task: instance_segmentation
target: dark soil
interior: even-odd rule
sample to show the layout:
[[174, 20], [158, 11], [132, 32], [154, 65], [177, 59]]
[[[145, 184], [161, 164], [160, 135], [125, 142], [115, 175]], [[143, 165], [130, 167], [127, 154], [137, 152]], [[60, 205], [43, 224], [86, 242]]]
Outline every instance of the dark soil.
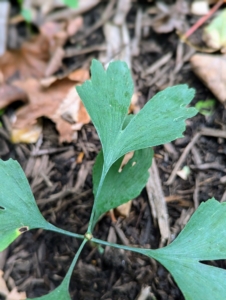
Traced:
[[[5, 160], [9, 158], [17, 159], [25, 170], [41, 212], [48, 221], [64, 229], [82, 234], [86, 232], [93, 201], [91, 171], [95, 158], [101, 147], [98, 137], [92, 124], [87, 125], [80, 131], [76, 142], [62, 145], [58, 144], [58, 134], [53, 123], [45, 118], [44, 123], [43, 142], [39, 145], [11, 144], [2, 132], [7, 133], [5, 121], [10, 110], [9, 108], [1, 119], [3, 126], [0, 136], [0, 157]], [[199, 114], [187, 122], [187, 127], [183, 138], [172, 142], [175, 151], [174, 155], [163, 146], [155, 147], [155, 157], [159, 170], [165, 197], [179, 196], [167, 202], [172, 240], [181, 231], [194, 209], [194, 194], [196, 190], [199, 203], [213, 197], [221, 201], [226, 186], [220, 181], [226, 172], [225, 156], [226, 152], [226, 142], [223, 138], [202, 136], [196, 146], [203, 165], [207, 165], [204, 169], [198, 168], [195, 161], [194, 152], [189, 153], [184, 164], [190, 167], [192, 171], [187, 181], [177, 176], [170, 187], [165, 184], [178, 159], [195, 134], [203, 127], [218, 129], [225, 129], [226, 110], [218, 101], [212, 115], [208, 117]], [[168, 271], [154, 260], [140, 255], [115, 249], [111, 249], [103, 253], [91, 243], [87, 243], [73, 274], [70, 291], [72, 299], [95, 300], [135, 300], [144, 286], [150, 286], [152, 295], [147, 299], [172, 300], [180, 300], [184, 298]], [[6, 282], [11, 289], [15, 285], [21, 291], [26, 291], [28, 297], [36, 297], [46, 294], [60, 284], [66, 273], [81, 241], [69, 237], [39, 230], [34, 230], [21, 235], [4, 253], [5, 257], [0, 260]], [[132, 67], [136, 88], [140, 93], [139, 102], [141, 106], [157, 92], [170, 85], [185, 83], [197, 90], [193, 105], [198, 101], [214, 98], [210, 92], [193, 73], [188, 61], [184, 62], [178, 72], [174, 72], [178, 43], [178, 37], [174, 31], [167, 34], [158, 34], [151, 30], [140, 42], [140, 54], [132, 59]], [[133, 200], [130, 214], [127, 218], [117, 217], [117, 225], [128, 240], [129, 244], [154, 249], [159, 247], [161, 237], [158, 227], [153, 219], [145, 188], [140, 196]], [[110, 229], [116, 231], [109, 214], [106, 214], [95, 227], [94, 236], [106, 240]], [[162, 67], [147, 78], [142, 78], [141, 73], [167, 52], [172, 52], [172, 58]], [[105, 5], [103, 3], [85, 14], [85, 30], [98, 20]], [[127, 18], [131, 36], [134, 36], [134, 21], [138, 6], [146, 7], [149, 1], [134, 1], [133, 6]], [[83, 40], [83, 47], [105, 42], [101, 27]], [[66, 59], [65, 64], [81, 66], [90, 56], [98, 58], [98, 52]], [[81, 164], [76, 161], [82, 151], [85, 155]], [[123, 239], [115, 233], [116, 243], [123, 243]], [[187, 24], [194, 23], [193, 17], [188, 16]], [[225, 268], [225, 263], [221, 261], [214, 264]], [[184, 53], [188, 53], [190, 49], [185, 44]], [[70, 194], [70, 190], [76, 185], [77, 189]], [[67, 196], [63, 195], [62, 191], [69, 191]], [[162, 72], [165, 66], [167, 71]]]

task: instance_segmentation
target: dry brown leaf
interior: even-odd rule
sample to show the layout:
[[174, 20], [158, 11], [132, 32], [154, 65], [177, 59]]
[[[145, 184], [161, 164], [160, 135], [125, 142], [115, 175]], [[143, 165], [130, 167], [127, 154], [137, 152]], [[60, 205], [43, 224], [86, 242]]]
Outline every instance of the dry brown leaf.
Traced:
[[[57, 124], [57, 128], [61, 135], [62, 137], [62, 124], [58, 124], [57, 120], [61, 120], [63, 119], [69, 123], [69, 124], [78, 123], [75, 125], [81, 124], [81, 126], [90, 122], [90, 118], [74, 86], [68, 91], [68, 92], [64, 99], [62, 99], [62, 101], [57, 110], [55, 115], [51, 118]], [[70, 127], [73, 128], [74, 130], [74, 127]]]
[[68, 75], [68, 78], [71, 80], [75, 81], [80, 82], [82, 83], [90, 78], [89, 71], [86, 69], [78, 69], [74, 71]]
[[4, 55], [0, 57], [0, 71], [3, 75], [5, 81], [12, 79], [25, 79], [29, 77], [41, 78], [45, 74], [46, 64], [49, 58], [49, 43], [45, 36], [40, 35], [28, 42], [24, 42], [20, 50], [11, 51], [7, 51]]
[[195, 73], [211, 91], [216, 97], [220, 101], [226, 106], [226, 55], [222, 55], [200, 54], [194, 54], [190, 60], [192, 68]]
[[2, 295], [6, 297], [8, 295], [9, 291], [6, 285], [6, 283], [3, 277], [3, 273], [4, 274], [2, 270], [0, 270], [0, 295]]
[[26, 293], [24, 292], [18, 292], [16, 286], [8, 295], [6, 298], [6, 300], [22, 300], [26, 299]]
[[0, 295], [3, 295], [5, 298], [5, 300], [21, 300], [26, 299], [26, 293], [24, 292], [18, 292], [16, 287], [10, 292], [7, 287], [6, 283], [3, 277], [3, 273], [4, 274], [2, 270], [0, 270]]
[[74, 35], [82, 28], [83, 24], [83, 18], [80, 16], [77, 17], [73, 19], [68, 21], [67, 27], [66, 30], [69, 37], [73, 36]]
[[36, 143], [38, 139], [42, 132], [42, 122], [38, 120], [37, 124], [28, 125], [27, 127], [21, 129], [13, 128], [11, 134], [11, 139], [12, 143]]
[[42, 87], [46, 88], [53, 84], [55, 82], [60, 79], [67, 78], [75, 82], [77, 82], [82, 83], [90, 78], [89, 71], [86, 69], [78, 69], [68, 74], [70, 75], [66, 74], [62, 77], [62, 75], [58, 76], [59, 75], [53, 75], [49, 77], [43, 78], [40, 81]]
[[1, 109], [18, 100], [20, 100], [25, 101], [27, 97], [25, 92], [17, 87], [7, 84], [3, 84], [1, 85], [0, 86], [0, 109]]
[[65, 52], [60, 46], [56, 48], [55, 51], [52, 56], [46, 68], [45, 73], [45, 77], [48, 77], [55, 73], [62, 65], [62, 61], [64, 57], [65, 53]]
[[53, 50], [54, 49], [59, 45], [56, 40], [55, 38], [58, 32], [64, 31], [65, 27], [65, 22], [52, 22], [50, 21], [43, 24], [39, 27], [40, 33], [48, 39], [50, 44], [50, 48]]
[[132, 204], [132, 201], [131, 200], [117, 207], [116, 210], [120, 215], [124, 217], [128, 217], [129, 216]]
[[55, 82], [48, 88], [43, 88], [38, 80], [31, 78], [24, 81], [20, 81], [14, 82], [14, 85], [24, 90], [27, 94], [29, 101], [30, 102], [17, 110], [16, 115], [17, 118], [15, 124], [13, 124], [13, 128], [22, 129], [37, 123], [38, 118], [45, 116], [55, 122], [60, 135], [60, 142], [66, 141], [70, 143], [73, 138], [73, 133], [74, 129], [73, 126], [62, 118], [62, 114], [67, 112], [69, 106], [71, 122], [77, 122], [83, 124], [89, 122], [89, 118], [79, 97], [75, 89], [75, 83], [68, 79], [59, 80]]

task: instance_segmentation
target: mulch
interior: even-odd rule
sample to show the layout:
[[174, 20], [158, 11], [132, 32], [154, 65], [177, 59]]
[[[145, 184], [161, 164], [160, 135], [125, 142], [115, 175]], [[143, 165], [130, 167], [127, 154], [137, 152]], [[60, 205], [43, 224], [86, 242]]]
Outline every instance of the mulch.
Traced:
[[[101, 147], [97, 134], [92, 124], [85, 125], [79, 133], [77, 142], [58, 144], [58, 134], [53, 123], [47, 119], [43, 119], [44, 129], [42, 138], [36, 145], [10, 144], [7, 128], [7, 113], [0, 118], [3, 126], [0, 130], [0, 157], [5, 160], [11, 157], [19, 161], [25, 171], [41, 212], [48, 221], [64, 229], [82, 234], [86, 232], [93, 201], [91, 171], [96, 157]], [[165, 185], [176, 163], [197, 132], [204, 128], [225, 130], [226, 110], [218, 101], [213, 114], [207, 117], [200, 114], [188, 121], [184, 137], [171, 143], [170, 147], [160, 146], [155, 148], [155, 158], [159, 171], [163, 190], [167, 203], [171, 235], [173, 240], [185, 225], [199, 203], [213, 197], [219, 200], [225, 200], [226, 165], [225, 161], [226, 147], [225, 139], [214, 135], [210, 136], [202, 135], [186, 156], [181, 168], [186, 165], [190, 167], [191, 173], [186, 181], [176, 175], [171, 185]], [[145, 286], [150, 286], [150, 296], [146, 299], [175, 300], [184, 299], [173, 279], [166, 269], [154, 260], [137, 254], [116, 249], [109, 249], [103, 253], [92, 244], [88, 242], [73, 273], [70, 288], [72, 299], [95, 300], [99, 299], [130, 300], [138, 299], [138, 295]], [[11, 289], [14, 285], [21, 291], [26, 291], [28, 297], [37, 297], [45, 294], [59, 285], [65, 275], [81, 241], [69, 237], [41, 230], [33, 230], [22, 235], [6, 250], [0, 256], [0, 267], [4, 272], [4, 278]], [[189, 64], [189, 56], [192, 52], [189, 46], [183, 45], [183, 56], [178, 58], [179, 39], [174, 31], [166, 34], [155, 33], [149, 27], [149, 33], [142, 37], [139, 46], [139, 55], [132, 58], [132, 67], [136, 89], [139, 93], [139, 105], [141, 106], [157, 92], [170, 85], [185, 83], [197, 90], [192, 105], [201, 100], [214, 98], [210, 92], [193, 73]], [[124, 243], [126, 239], [130, 244], [154, 249], [159, 247], [161, 238], [158, 226], [152, 215], [145, 188], [139, 197], [133, 200], [129, 217], [117, 216], [117, 223], [113, 225], [110, 215], [106, 214], [98, 223], [94, 232], [95, 237], [107, 240], [110, 230], [116, 243]], [[106, 6], [104, 2], [84, 15], [86, 27], [79, 34], [79, 40], [84, 34], [83, 47], [85, 48], [104, 43], [104, 36], [101, 27], [87, 35], [90, 26], [97, 21]], [[81, 66], [83, 62], [98, 56], [99, 50], [94, 50], [89, 53], [80, 54], [67, 59], [64, 63]], [[127, 18], [131, 36], [134, 36], [134, 23], [138, 5], [148, 6], [148, 1], [134, 1]], [[149, 68], [165, 56], [165, 60], [150, 72]], [[220, 267], [225, 267], [225, 262], [211, 262]], [[186, 22], [191, 25], [195, 17], [189, 16]], [[81, 152], [84, 156], [80, 162]]]

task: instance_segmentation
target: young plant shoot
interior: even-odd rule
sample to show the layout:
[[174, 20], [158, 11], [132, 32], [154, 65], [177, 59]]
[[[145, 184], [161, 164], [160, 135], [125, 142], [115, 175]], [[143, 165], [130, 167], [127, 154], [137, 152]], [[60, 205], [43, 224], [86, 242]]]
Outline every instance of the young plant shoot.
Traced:
[[[226, 270], [206, 265], [201, 261], [208, 260], [226, 259], [226, 244], [225, 240], [226, 226], [226, 204], [211, 199], [201, 204], [177, 238], [169, 245], [161, 249], [153, 250], [109, 243], [98, 239], [93, 236], [93, 230], [100, 217], [108, 211], [138, 196], [146, 184], [149, 175], [148, 170], [151, 166], [153, 154], [152, 147], [166, 143], [181, 137], [185, 129], [185, 120], [194, 116], [197, 112], [196, 108], [186, 106], [193, 100], [194, 90], [185, 85], [170, 87], [158, 93], [135, 115], [127, 115], [134, 88], [130, 70], [124, 62], [118, 61], [112, 62], [106, 71], [98, 60], [93, 60], [91, 67], [91, 80], [86, 81], [83, 85], [77, 87], [77, 91], [83, 102], [90, 116], [100, 138], [102, 149], [98, 155], [93, 170], [93, 184], [94, 202], [87, 232], [84, 236], [79, 234], [63, 230], [47, 222], [39, 211], [25, 175], [19, 164], [15, 160], [0, 161], [0, 251], [2, 251], [24, 232], [36, 228], [40, 228], [57, 232], [83, 240], [62, 283], [55, 290], [35, 300], [70, 300], [69, 284], [72, 273], [81, 252], [87, 241], [92, 241], [100, 245], [106, 245], [139, 253], [155, 259], [169, 270], [187, 300], [225, 300], [226, 290]], [[119, 169], [125, 154], [134, 150], [134, 155], [119, 173]]]

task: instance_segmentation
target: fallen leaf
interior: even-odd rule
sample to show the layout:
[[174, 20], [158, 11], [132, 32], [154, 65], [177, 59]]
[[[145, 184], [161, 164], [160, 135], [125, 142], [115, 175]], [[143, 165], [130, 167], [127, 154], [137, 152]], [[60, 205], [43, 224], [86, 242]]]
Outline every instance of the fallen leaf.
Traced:
[[5, 300], [21, 300], [26, 299], [26, 293], [24, 292], [18, 292], [16, 287], [15, 286], [11, 292], [10, 292], [7, 287], [6, 283], [3, 277], [4, 274], [2, 270], [0, 270], [0, 295], [3, 295], [5, 298]]
[[125, 217], [125, 218], [129, 216], [131, 210], [132, 202], [131, 200], [129, 201], [128, 202], [121, 205], [116, 208], [116, 210], [121, 216]]
[[90, 70], [84, 69], [78, 69], [74, 71], [68, 75], [68, 78], [71, 80], [83, 83], [84, 82], [90, 78], [89, 71]]
[[191, 172], [189, 167], [188, 166], [184, 166], [181, 170], [177, 171], [177, 175], [184, 180], [187, 180], [189, 175], [190, 175]]
[[42, 123], [43, 122], [39, 121], [35, 124], [29, 125], [28, 126], [21, 129], [13, 128], [11, 134], [11, 139], [12, 143], [36, 143], [39, 137], [42, 132]]
[[19, 80], [25, 79], [29, 77], [40, 78], [45, 74], [46, 64], [49, 58], [49, 44], [47, 39], [44, 36], [40, 35], [30, 41], [24, 42], [20, 50], [11, 51], [7, 51], [4, 55], [0, 57], [0, 72], [3, 74], [5, 82], [11, 79], [21, 79]]
[[2, 270], [0, 270], [0, 294], [6, 297], [8, 295], [9, 291], [6, 285], [6, 283], [3, 277], [3, 273], [4, 274]]
[[199, 54], [194, 54], [190, 60], [192, 68], [194, 72], [203, 82], [211, 91], [216, 97], [220, 101], [226, 106], [226, 55], [221, 55]]
[[[52, 119], [57, 125], [57, 128], [62, 137], [63, 132], [64, 128], [62, 123], [62, 119], [72, 124], [75, 123], [81, 124], [81, 126], [90, 122], [90, 118], [78, 94], [74, 86], [73, 84], [73, 86], [68, 92], [64, 99], [62, 99], [62, 101]], [[58, 124], [58, 120], [61, 120], [60, 124]], [[68, 137], [67, 140], [69, 140]]]
[[46, 68], [45, 73], [45, 77], [48, 77], [55, 73], [62, 65], [62, 61], [64, 57], [65, 53], [65, 51], [59, 45], [59, 47], [55, 49], [55, 51], [52, 56]]
[[71, 20], [68, 20], [68, 22], [66, 30], [69, 37], [73, 36], [74, 35], [82, 28], [83, 24], [83, 18], [80, 16], [77, 17]]
[[203, 39], [210, 48], [217, 50], [221, 50], [222, 54], [226, 52], [226, 9], [224, 9], [218, 16], [214, 18], [208, 26], [204, 29], [203, 38]]
[[[70, 142], [73, 138], [73, 132], [74, 130], [73, 125], [64, 120], [67, 112], [71, 123], [77, 122], [80, 124], [88, 123], [90, 119], [75, 89], [75, 83], [68, 79], [58, 80], [47, 88], [43, 88], [39, 81], [33, 78], [26, 79], [28, 80], [14, 82], [14, 85], [24, 90], [27, 94], [29, 101], [27, 104], [17, 110], [16, 115], [16, 121], [13, 125], [13, 129], [25, 129], [30, 126], [36, 124], [38, 119], [44, 116], [56, 123], [56, 127], [59, 132], [61, 142], [65, 141]], [[62, 118], [63, 114], [64, 118]]]
[[6, 300], [22, 300], [26, 299], [26, 293], [24, 292], [18, 292], [16, 286], [8, 295], [6, 298]]
[[27, 97], [25, 92], [19, 88], [15, 86], [7, 84], [4, 84], [0, 85], [0, 109], [4, 108], [10, 104], [18, 100], [26, 101]]

